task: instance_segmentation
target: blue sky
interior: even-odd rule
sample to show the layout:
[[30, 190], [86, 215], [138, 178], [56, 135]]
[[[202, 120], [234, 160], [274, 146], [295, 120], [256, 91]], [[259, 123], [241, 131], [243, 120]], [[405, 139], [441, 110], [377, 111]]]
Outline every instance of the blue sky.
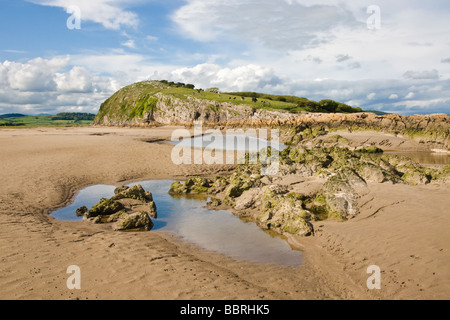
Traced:
[[[253, 91], [303, 96], [315, 100], [329, 98], [368, 110], [379, 110], [404, 114], [425, 113], [450, 113], [450, 4], [444, 0], [354, 1], [350, 4], [337, 0], [165, 0], [2, 0], [0, 14], [0, 113], [20, 112], [28, 114], [51, 113], [66, 111], [97, 113], [101, 103], [117, 90], [134, 82], [150, 79], [164, 79], [195, 84], [199, 88], [218, 87], [224, 91]], [[80, 11], [80, 29], [69, 29], [66, 22], [75, 20], [70, 7]]]

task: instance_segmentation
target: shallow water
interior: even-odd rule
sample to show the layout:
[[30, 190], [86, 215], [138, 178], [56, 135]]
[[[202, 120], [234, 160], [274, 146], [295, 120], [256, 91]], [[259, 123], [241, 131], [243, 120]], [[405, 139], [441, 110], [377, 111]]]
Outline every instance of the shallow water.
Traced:
[[[291, 248], [286, 240], [277, 235], [262, 230], [253, 222], [246, 222], [233, 215], [229, 210], [211, 210], [204, 208], [207, 201], [206, 197], [193, 197], [179, 196], [173, 197], [167, 193], [173, 181], [148, 181], [138, 182], [146, 190], [152, 192], [158, 211], [158, 219], [152, 221], [155, 225], [151, 232], [157, 230], [163, 230], [173, 232], [187, 241], [205, 249], [223, 254], [235, 259], [261, 263], [269, 263], [297, 267], [301, 265], [301, 252]], [[73, 204], [52, 213], [53, 217], [59, 220], [79, 221], [83, 219], [76, 216], [75, 210], [84, 205], [89, 208], [99, 201], [101, 197], [110, 198], [114, 193], [115, 186], [98, 185], [86, 188], [79, 192]]]
[[237, 134], [227, 134], [223, 135], [209, 134], [203, 136], [183, 139], [182, 141], [177, 142], [175, 141], [170, 143], [184, 147], [203, 148], [211, 150], [232, 151], [257, 152], [264, 148], [270, 146], [279, 150], [280, 151], [285, 149], [287, 147], [283, 143], [271, 141], [261, 138]]
[[450, 154], [445, 153], [431, 152], [423, 151], [425, 152], [410, 152], [390, 151], [385, 151], [384, 154], [389, 155], [395, 155], [402, 156], [410, 158], [416, 162], [423, 165], [446, 165], [450, 164]]

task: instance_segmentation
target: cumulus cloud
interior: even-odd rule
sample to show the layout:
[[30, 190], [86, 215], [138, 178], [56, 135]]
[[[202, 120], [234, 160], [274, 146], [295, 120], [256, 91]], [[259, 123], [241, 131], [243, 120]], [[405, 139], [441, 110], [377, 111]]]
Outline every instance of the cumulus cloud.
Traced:
[[253, 64], [231, 68], [223, 68], [216, 64], [201, 64], [191, 68], [183, 68], [177, 69], [170, 73], [170, 76], [180, 81], [191, 83], [195, 83], [199, 86], [207, 87], [212, 86], [218, 87], [225, 91], [244, 91], [262, 90], [275, 87], [281, 84], [281, 79], [277, 77], [272, 69]]
[[369, 94], [368, 93], [367, 98], [368, 100], [372, 100], [375, 99], [376, 95], [377, 94], [373, 92]]
[[57, 87], [58, 91], [71, 92], [88, 93], [93, 91], [93, 80], [91, 75], [89, 71], [81, 67], [75, 66], [67, 73], [59, 73], [55, 74], [55, 80]]
[[409, 92], [405, 97], [404, 99], [411, 99], [415, 97], [415, 96], [414, 92]]
[[38, 58], [31, 60], [26, 63], [22, 63], [5, 61], [2, 65], [2, 73], [3, 82], [8, 84], [10, 88], [25, 91], [51, 91], [56, 89], [56, 83], [54, 80], [54, 76], [55, 72], [66, 66], [68, 62], [68, 57], [63, 58], [56, 58], [49, 60]]
[[404, 75], [405, 78], [410, 79], [416, 80], [433, 79], [439, 79], [439, 72], [435, 69], [434, 69], [430, 71], [407, 71]]
[[52, 113], [56, 110], [76, 110], [86, 112], [97, 112], [99, 104], [114, 91], [112, 78], [98, 76], [93, 76], [86, 68], [70, 65], [70, 56], [49, 59], [37, 58], [22, 63], [6, 61], [0, 63], [0, 113], [13, 112], [21, 112], [34, 114], [44, 112]]
[[67, 11], [70, 7], [77, 6], [80, 10], [82, 20], [95, 22], [100, 24], [107, 29], [119, 30], [123, 27], [136, 27], [139, 21], [138, 16], [136, 13], [126, 10], [125, 7], [135, 1], [123, 0], [80, 0], [76, 1], [70, 0], [28, 0], [28, 1], [39, 5], [57, 7], [63, 8]]
[[396, 94], [391, 94], [389, 97], [390, 100], [395, 100], [399, 98], [400, 97]]

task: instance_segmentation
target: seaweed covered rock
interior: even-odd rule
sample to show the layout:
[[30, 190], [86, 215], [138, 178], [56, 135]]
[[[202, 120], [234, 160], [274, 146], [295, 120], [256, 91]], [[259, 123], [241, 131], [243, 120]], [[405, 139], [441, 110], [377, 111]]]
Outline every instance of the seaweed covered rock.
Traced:
[[129, 187], [127, 186], [119, 186], [121, 187], [117, 187], [114, 191], [115, 196], [116, 195], [125, 191], [129, 189]]
[[360, 176], [368, 182], [382, 183], [388, 180], [385, 174], [383, 169], [371, 163], [367, 163], [363, 163], [359, 166], [358, 167], [357, 171]]
[[144, 190], [142, 186], [138, 184], [130, 188], [125, 187], [121, 187], [117, 188], [115, 192], [119, 192], [113, 197], [111, 199], [115, 200], [128, 199], [132, 199], [137, 200], [148, 203], [149, 202], [153, 201], [153, 197], [151, 193]]
[[376, 154], [380, 154], [384, 152], [383, 151], [382, 149], [375, 146], [370, 146], [361, 148], [355, 150], [355, 152], [362, 153]]
[[246, 191], [254, 187], [260, 186], [261, 182], [260, 183], [261, 175], [250, 172], [244, 171], [238, 171], [231, 175], [230, 179], [230, 183], [227, 187], [225, 191], [225, 201], [231, 204], [234, 202], [234, 199], [239, 197]]
[[79, 217], [83, 216], [89, 211], [87, 207], [85, 206], [83, 206], [79, 208], [76, 211], [76, 215]]
[[105, 199], [103, 198], [86, 213], [88, 219], [89, 218], [100, 216], [110, 215], [118, 212], [126, 208], [119, 202], [115, 200], [111, 199]]
[[158, 215], [157, 217], [157, 210], [156, 203], [154, 201], [150, 201], [152, 202], [149, 202], [149, 210], [148, 212], [149, 216], [155, 219], [157, 219]]
[[149, 216], [147, 212], [139, 212], [137, 213], [123, 215], [116, 223], [114, 230], [122, 231], [127, 230], [135, 230], [150, 231], [154, 225]]
[[225, 190], [229, 183], [229, 180], [223, 177], [218, 177], [211, 182], [211, 186], [208, 191], [211, 194], [217, 194], [222, 192]]
[[256, 188], [245, 191], [240, 197], [237, 198], [235, 202], [234, 209], [240, 211], [248, 209], [258, 205], [261, 191], [259, 188]]
[[198, 194], [207, 193], [212, 184], [212, 180], [201, 177], [196, 177], [186, 180], [184, 183], [180, 182], [174, 182], [170, 188], [169, 193], [176, 194]]
[[157, 209], [151, 193], [144, 190], [140, 184], [132, 187], [123, 186], [115, 189], [115, 195], [109, 199], [103, 198], [88, 211], [86, 207], [82, 207], [77, 210], [77, 214], [84, 212], [84, 219], [93, 223], [99, 224], [108, 223], [116, 223], [115, 230], [127, 230], [131, 229], [146, 230], [151, 230], [153, 223], [149, 217], [157, 218]]
[[356, 189], [360, 190], [366, 187], [366, 182], [353, 171], [349, 169], [345, 169], [340, 173], [329, 178], [323, 186], [319, 194], [324, 200], [327, 213], [329, 218], [333, 218], [339, 221], [347, 220], [349, 217], [354, 216], [359, 212], [357, 205], [357, 201], [358, 193]]
[[313, 232], [313, 226], [310, 222], [311, 218], [311, 213], [303, 207], [303, 196], [296, 193], [277, 193], [273, 188], [265, 187], [263, 192], [263, 196], [261, 208], [261, 214], [256, 217], [256, 222], [261, 228], [268, 229], [273, 229], [282, 233], [287, 233], [302, 236], [310, 236]]
[[221, 204], [222, 206], [222, 201], [220, 199], [214, 198], [212, 198], [207, 202], [206, 207], [209, 208], [216, 208], [220, 206]]
[[124, 218], [128, 216], [128, 212], [127, 214], [126, 210], [122, 210], [118, 212], [107, 217], [106, 223], [110, 223], [117, 222], [119, 220]]

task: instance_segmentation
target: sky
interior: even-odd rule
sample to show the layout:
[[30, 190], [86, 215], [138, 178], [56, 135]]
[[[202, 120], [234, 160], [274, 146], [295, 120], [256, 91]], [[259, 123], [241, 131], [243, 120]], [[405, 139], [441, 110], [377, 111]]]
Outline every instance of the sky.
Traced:
[[102, 102], [122, 87], [142, 80], [166, 80], [193, 84], [198, 88], [218, 87], [222, 91], [250, 91], [306, 97], [313, 100], [331, 99], [364, 109], [406, 114], [450, 113], [450, 2], [445, 0], [418, 1], [414, 0], [362, 0], [356, 1], [324, 0], [31, 0], [0, 0], [0, 113], [53, 114], [60, 112], [97, 112]]

